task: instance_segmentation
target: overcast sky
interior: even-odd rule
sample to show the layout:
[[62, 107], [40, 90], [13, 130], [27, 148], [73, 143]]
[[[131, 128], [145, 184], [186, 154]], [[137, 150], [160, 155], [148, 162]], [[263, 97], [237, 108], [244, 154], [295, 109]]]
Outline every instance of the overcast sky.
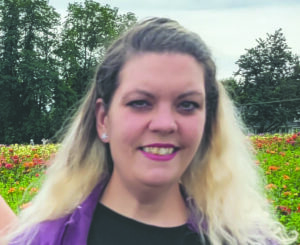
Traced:
[[[218, 68], [217, 78], [221, 79], [228, 78], [238, 69], [235, 63], [241, 55], [245, 53], [245, 49], [254, 47], [258, 38], [266, 39], [266, 32], [271, 34], [281, 27], [287, 40], [288, 45], [292, 48], [292, 52], [300, 55], [300, 0], [142, 0], [98, 0], [102, 4], [108, 4], [112, 7], [117, 7], [121, 13], [128, 12], [133, 12], [140, 19], [152, 16], [162, 16], [175, 19], [181, 24], [187, 28], [199, 34], [211, 49]], [[50, 4], [61, 14], [64, 15], [67, 9], [68, 3], [73, 3], [75, 0], [49, 0]]]

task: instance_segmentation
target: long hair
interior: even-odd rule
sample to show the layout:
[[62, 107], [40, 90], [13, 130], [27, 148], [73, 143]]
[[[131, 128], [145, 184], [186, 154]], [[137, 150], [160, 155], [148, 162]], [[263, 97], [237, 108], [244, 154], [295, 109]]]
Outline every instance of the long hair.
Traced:
[[152, 18], [137, 24], [113, 43], [107, 51], [103, 61], [97, 69], [94, 80], [78, 111], [74, 117], [63, 141], [60, 149], [47, 172], [46, 178], [40, 191], [34, 199], [31, 206], [20, 214], [20, 225], [16, 232], [17, 235], [43, 221], [59, 218], [71, 212], [84, 200], [103, 176], [110, 176], [113, 169], [113, 163], [108, 144], [102, 143], [97, 134], [96, 129], [95, 107], [97, 98], [102, 98], [108, 111], [110, 104], [118, 85], [120, 71], [126, 62], [135, 55], [146, 52], [167, 53], [181, 53], [191, 55], [204, 67], [205, 77], [206, 109], [207, 113], [204, 134], [197, 153], [182, 177], [181, 182], [187, 193], [194, 201], [195, 205], [190, 208], [192, 213], [203, 213], [208, 225], [204, 231], [202, 221], [197, 221], [198, 230], [207, 235], [212, 244], [218, 245], [223, 243], [230, 244], [268, 244], [268, 239], [276, 240], [281, 244], [289, 244], [293, 239], [287, 236], [284, 229], [273, 217], [269, 210], [269, 206], [260, 187], [260, 177], [253, 161], [248, 143], [245, 137], [241, 132], [240, 126], [234, 115], [233, 106], [221, 85], [216, 80], [216, 69], [210, 51], [198, 35], [185, 29], [175, 21], [165, 18]]

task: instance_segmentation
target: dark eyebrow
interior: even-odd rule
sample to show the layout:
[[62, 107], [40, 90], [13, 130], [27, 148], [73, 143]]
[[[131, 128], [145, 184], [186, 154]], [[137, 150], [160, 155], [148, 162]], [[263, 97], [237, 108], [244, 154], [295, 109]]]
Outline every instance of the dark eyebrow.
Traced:
[[[132, 94], [140, 94], [152, 99], [156, 98], [155, 97], [154, 95], [147, 91], [141, 89], [137, 89], [135, 90], [130, 92], [124, 95], [123, 100], [125, 100]], [[203, 93], [196, 91], [189, 91], [181, 94], [176, 98], [179, 99], [179, 100], [189, 96], [193, 96], [195, 95], [201, 97], [202, 100], [203, 96]]]
[[133, 94], [139, 94], [143, 95], [152, 99], [156, 98], [155, 97], [154, 95], [144, 90], [138, 89], [135, 90], [130, 92], [126, 94], [125, 95], [123, 98], [123, 100], [126, 100], [126, 98]]
[[178, 99], [182, 99], [186, 97], [196, 95], [196, 96], [200, 96], [202, 100], [203, 96], [203, 93], [196, 91], [189, 91], [187, 92], [186, 92], [182, 94], [181, 93], [178, 97]]

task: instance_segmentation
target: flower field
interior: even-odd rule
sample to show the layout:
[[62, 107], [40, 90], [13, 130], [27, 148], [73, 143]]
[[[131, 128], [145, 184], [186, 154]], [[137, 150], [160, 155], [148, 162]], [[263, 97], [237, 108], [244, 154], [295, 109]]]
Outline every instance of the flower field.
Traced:
[[[273, 205], [280, 220], [288, 229], [300, 231], [300, 131], [298, 134], [288, 135], [271, 135], [251, 136], [250, 138], [253, 144], [257, 158], [255, 164], [259, 167], [266, 178], [266, 183], [265, 187], [267, 198]], [[14, 145], [8, 146], [0, 145], [0, 194], [7, 202], [13, 210], [17, 213], [27, 204], [38, 191], [50, 159], [54, 156], [59, 146], [54, 144], [49, 144], [45, 145]]]
[[38, 145], [34, 146], [28, 145], [12, 145], [8, 146], [0, 145], [0, 169], [1, 173], [0, 178], [0, 194], [6, 201], [13, 210], [14, 212], [18, 213], [32, 198], [38, 191], [41, 183], [41, 180], [45, 172], [48, 163], [51, 157], [53, 157], [58, 148], [59, 145], [49, 144], [47, 145]]
[[[300, 131], [299, 133], [290, 135], [272, 135], [252, 136], [251, 139], [255, 147], [257, 159], [256, 164], [260, 166], [266, 178], [267, 182], [265, 186], [267, 196], [269, 201], [273, 204], [280, 221], [290, 230], [297, 230], [300, 234]], [[300, 239], [299, 237], [298, 243], [300, 243]]]

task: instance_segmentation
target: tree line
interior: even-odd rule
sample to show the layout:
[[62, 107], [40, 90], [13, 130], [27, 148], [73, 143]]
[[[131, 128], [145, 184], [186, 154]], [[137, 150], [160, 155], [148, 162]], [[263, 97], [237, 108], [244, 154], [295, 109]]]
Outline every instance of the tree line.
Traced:
[[61, 127], [66, 118], [71, 115], [74, 107], [82, 97], [88, 85], [92, 79], [95, 68], [101, 60], [108, 45], [125, 30], [136, 22], [136, 16], [132, 13], [120, 14], [118, 9], [90, 0], [86, 0], [82, 3], [73, 3], [68, 5], [67, 13], [64, 20], [46, 0], [0, 0], [0, 139], [0, 143], [10, 144], [28, 142], [32, 139], [39, 144], [42, 138], [52, 138]]
[[257, 44], [254, 48], [247, 49], [245, 54], [241, 55], [237, 62], [238, 68], [233, 77], [222, 81], [228, 93], [234, 101], [237, 107], [238, 111], [246, 126], [251, 130], [257, 133], [278, 132], [283, 128], [287, 128], [288, 124], [300, 120], [300, 73], [299, 56], [292, 53], [283, 34], [282, 29], [278, 29], [272, 34], [267, 34], [266, 38], [256, 40]]

